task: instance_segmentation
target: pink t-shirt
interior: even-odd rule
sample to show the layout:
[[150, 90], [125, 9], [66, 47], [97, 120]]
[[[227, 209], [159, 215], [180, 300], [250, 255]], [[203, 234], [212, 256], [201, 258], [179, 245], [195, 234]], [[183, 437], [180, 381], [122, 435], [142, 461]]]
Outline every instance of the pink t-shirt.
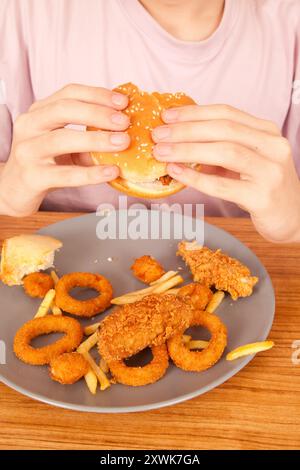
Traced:
[[[169, 92], [184, 91], [200, 104], [227, 103], [259, 117], [276, 122], [290, 141], [297, 168], [300, 173], [300, 102], [298, 90], [292, 88], [299, 86], [300, 74], [300, 0], [226, 0], [223, 18], [218, 28], [209, 39], [199, 42], [186, 42], [178, 40], [169, 34], [157, 23], [137, 0], [0, 0], [0, 75], [3, 104], [0, 104], [0, 160], [5, 161], [8, 157], [11, 140], [12, 123], [19, 113], [24, 112], [34, 100], [43, 98], [70, 82], [112, 88], [129, 80], [144, 90]], [[102, 202], [117, 204], [119, 193], [106, 184], [79, 188], [57, 190], [50, 193], [43, 203], [43, 208], [57, 210], [94, 210]], [[205, 214], [232, 216], [244, 215], [243, 211], [233, 204], [209, 197], [188, 187], [183, 191], [168, 198], [168, 202], [193, 203], [205, 203]]]

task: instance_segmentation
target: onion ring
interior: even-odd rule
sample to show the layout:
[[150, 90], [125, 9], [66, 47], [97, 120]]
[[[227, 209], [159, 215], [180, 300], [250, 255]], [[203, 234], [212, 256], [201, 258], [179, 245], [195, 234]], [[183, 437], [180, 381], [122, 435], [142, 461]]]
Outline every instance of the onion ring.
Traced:
[[62, 384], [72, 384], [78, 381], [88, 373], [90, 367], [83, 355], [77, 352], [68, 352], [56, 357], [50, 362], [49, 371], [51, 379], [58, 382]]
[[[83, 330], [79, 322], [73, 318], [62, 316], [49, 316], [36, 318], [25, 323], [17, 332], [14, 339], [14, 351], [17, 357], [23, 362], [34, 365], [43, 365], [48, 364], [56, 357], [66, 352], [70, 352], [80, 345], [83, 335]], [[30, 345], [31, 340], [41, 335], [49, 334], [54, 332], [65, 333], [63, 337], [51, 344], [40, 348], [35, 348]]]
[[[99, 274], [80, 272], [75, 272], [64, 275], [60, 278], [56, 286], [56, 305], [63, 310], [71, 314], [82, 317], [91, 317], [102, 312], [109, 307], [113, 294], [112, 286], [108, 280], [103, 276]], [[98, 296], [94, 298], [86, 300], [77, 300], [68, 293], [74, 287], [86, 287], [91, 288], [99, 292]]]
[[122, 384], [132, 386], [144, 386], [155, 382], [164, 376], [169, 364], [167, 348], [165, 344], [158, 346], [152, 346], [151, 349], [153, 357], [150, 363], [142, 367], [130, 367], [125, 364], [124, 360], [115, 360], [111, 361], [107, 364], [115, 380]]
[[177, 294], [178, 296], [190, 298], [190, 300], [194, 308], [198, 310], [204, 310], [213, 296], [212, 291], [206, 286], [202, 284], [195, 282], [196, 283], [191, 283], [180, 288]]
[[201, 351], [190, 351], [187, 345], [183, 341], [183, 335], [184, 331], [171, 337], [167, 342], [169, 355], [177, 367], [187, 371], [193, 371], [198, 372], [203, 371], [213, 366], [221, 357], [227, 344], [227, 330], [225, 326], [216, 315], [197, 310], [194, 315], [192, 322], [190, 326], [202, 326], [208, 329], [211, 334], [211, 338], [207, 347], [207, 348]]
[[40, 272], [34, 272], [27, 275], [23, 278], [23, 286], [25, 291], [28, 296], [33, 297], [37, 297], [41, 298], [45, 297], [47, 292], [54, 287], [54, 282], [52, 278], [49, 274]]

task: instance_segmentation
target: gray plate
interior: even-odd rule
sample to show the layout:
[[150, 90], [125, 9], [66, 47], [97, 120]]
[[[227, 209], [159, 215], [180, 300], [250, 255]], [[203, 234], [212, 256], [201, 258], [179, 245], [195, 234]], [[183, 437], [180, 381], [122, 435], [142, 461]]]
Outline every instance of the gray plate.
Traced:
[[[177, 403], [202, 394], [218, 386], [241, 370], [254, 356], [250, 356], [232, 362], [226, 361], [224, 357], [212, 368], [205, 372], [199, 373], [184, 372], [171, 364], [165, 376], [157, 383], [144, 387], [133, 388], [117, 384], [104, 392], [99, 392], [94, 396], [89, 393], [83, 380], [71, 386], [63, 386], [50, 380], [46, 367], [29, 366], [16, 359], [13, 352], [13, 340], [15, 332], [23, 323], [32, 318], [39, 304], [39, 300], [27, 298], [21, 287], [10, 288], [1, 284], [0, 289], [1, 308], [0, 323], [0, 339], [6, 343], [6, 365], [0, 365], [0, 380], [17, 391], [30, 397], [56, 406], [83, 411], [112, 413], [149, 410]], [[56, 267], [59, 274], [75, 271], [99, 272], [111, 280], [116, 295], [143, 287], [132, 275], [129, 268], [135, 258], [144, 254], [151, 254], [159, 260], [166, 269], [173, 269], [185, 265], [175, 254], [178, 240], [99, 240], [94, 233], [98, 219], [94, 213], [54, 224], [40, 231], [40, 233], [51, 235], [62, 240], [64, 246], [56, 256]], [[260, 281], [251, 297], [233, 302], [227, 295], [217, 312], [228, 328], [229, 335], [227, 351], [246, 343], [265, 340], [272, 325], [275, 307], [274, 291], [268, 274], [258, 258], [249, 249], [233, 236], [218, 228], [205, 223], [205, 244], [213, 249], [221, 247], [225, 252], [239, 259], [249, 267], [254, 275], [259, 276]], [[184, 266], [183, 274], [187, 282], [191, 281], [190, 275]], [[181, 223], [181, 215], [176, 215], [174, 224]], [[198, 330], [196, 336], [206, 338], [205, 333]], [[44, 337], [37, 340], [36, 346], [43, 344]]]

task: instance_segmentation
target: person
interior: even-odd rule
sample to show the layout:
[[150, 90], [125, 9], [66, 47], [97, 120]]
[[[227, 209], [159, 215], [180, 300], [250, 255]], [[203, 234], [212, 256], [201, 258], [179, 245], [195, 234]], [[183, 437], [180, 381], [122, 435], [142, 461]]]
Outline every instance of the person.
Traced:
[[[117, 166], [92, 166], [89, 151], [121, 151], [130, 145], [126, 130], [130, 122], [123, 111], [127, 105], [127, 98], [110, 90], [118, 85], [130, 81], [147, 91], [173, 92], [182, 91], [193, 97], [197, 105], [165, 111], [162, 115], [164, 125], [153, 130], [154, 156], [159, 160], [168, 162], [168, 174], [187, 185], [187, 189], [168, 198], [169, 203], [204, 203], [206, 215], [241, 216], [249, 214], [258, 232], [268, 240], [276, 242], [300, 242], [300, 113], [299, 100], [300, 57], [300, 2], [296, 0], [125, 0], [2, 0], [0, 6], [0, 76], [2, 87], [2, 103], [0, 107], [0, 214], [24, 217], [40, 209], [94, 211], [101, 202], [117, 203], [118, 193], [108, 185], [100, 184], [114, 179], [118, 174]], [[103, 132], [81, 132], [77, 126], [97, 126]], [[203, 164], [201, 173], [186, 167], [185, 161]]]

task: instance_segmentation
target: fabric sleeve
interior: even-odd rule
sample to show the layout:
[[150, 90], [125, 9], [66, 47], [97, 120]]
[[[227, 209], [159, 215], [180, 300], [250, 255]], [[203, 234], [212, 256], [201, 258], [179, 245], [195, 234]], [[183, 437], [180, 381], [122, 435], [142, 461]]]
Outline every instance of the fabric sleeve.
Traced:
[[33, 95], [32, 91], [29, 71], [27, 47], [26, 45], [23, 10], [27, 3], [16, 0], [1, 0], [0, 5], [0, 110], [0, 161], [5, 161], [9, 154], [11, 144], [12, 130], [12, 123], [20, 113], [25, 112], [33, 101]]
[[297, 22], [296, 23], [296, 32], [295, 30], [296, 38], [294, 52], [294, 70], [293, 85], [291, 95], [291, 103], [290, 107], [283, 129], [283, 134], [289, 141], [291, 145], [296, 168], [300, 178], [300, 10], [299, 5], [297, 12], [299, 13]]

